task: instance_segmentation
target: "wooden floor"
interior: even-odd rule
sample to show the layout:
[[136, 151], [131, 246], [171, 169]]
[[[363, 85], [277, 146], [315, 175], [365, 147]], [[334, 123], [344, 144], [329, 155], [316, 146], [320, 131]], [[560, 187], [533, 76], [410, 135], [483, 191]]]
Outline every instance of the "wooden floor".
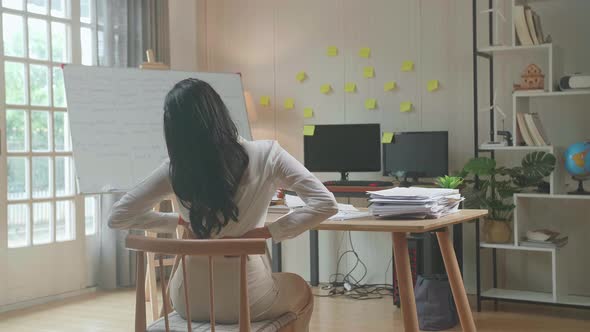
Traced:
[[[0, 315], [0, 331], [37, 332], [104, 332], [133, 331], [134, 297], [134, 290], [122, 290], [113, 292], [100, 292], [75, 298]], [[385, 299], [360, 301], [343, 298], [316, 298], [315, 308], [311, 325], [311, 331], [333, 332], [358, 331], [403, 331], [400, 310], [392, 306], [391, 297]], [[481, 313], [474, 315], [479, 332], [495, 331], [520, 332], [532, 331], [539, 332], [549, 331], [586, 332], [590, 331], [590, 310], [583, 310], [519, 304], [501, 304], [496, 312], [488, 308]], [[460, 331], [459, 326], [449, 331]]]

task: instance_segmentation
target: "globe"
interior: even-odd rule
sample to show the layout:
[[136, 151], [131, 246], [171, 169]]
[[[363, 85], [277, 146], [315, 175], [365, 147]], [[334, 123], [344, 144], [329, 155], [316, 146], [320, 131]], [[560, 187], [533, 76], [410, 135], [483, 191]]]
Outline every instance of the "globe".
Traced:
[[565, 159], [565, 169], [571, 174], [574, 179], [578, 181], [578, 189], [570, 194], [581, 194], [585, 195], [590, 194], [583, 189], [583, 181], [590, 178], [590, 141], [585, 141], [572, 144], [567, 149], [564, 155]]

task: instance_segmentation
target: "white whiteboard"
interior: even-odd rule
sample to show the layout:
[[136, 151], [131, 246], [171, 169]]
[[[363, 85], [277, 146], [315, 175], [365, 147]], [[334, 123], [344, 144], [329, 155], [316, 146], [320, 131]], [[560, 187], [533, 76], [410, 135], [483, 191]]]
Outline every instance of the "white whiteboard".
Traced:
[[102, 193], [112, 191], [124, 191], [130, 189], [148, 175], [168, 157], [163, 132], [163, 107], [165, 96], [176, 83], [187, 78], [197, 78], [210, 84], [222, 98], [239, 130], [239, 134], [247, 140], [251, 140], [251, 134], [240, 75], [225, 73], [206, 73], [97, 67], [65, 65], [64, 74], [74, 160], [80, 193]]

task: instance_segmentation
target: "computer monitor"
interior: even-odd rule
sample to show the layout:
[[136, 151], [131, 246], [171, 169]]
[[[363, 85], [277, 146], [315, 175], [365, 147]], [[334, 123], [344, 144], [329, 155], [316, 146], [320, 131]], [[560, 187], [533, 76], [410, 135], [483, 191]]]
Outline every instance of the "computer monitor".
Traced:
[[383, 175], [388, 176], [394, 176], [399, 172], [403, 172], [404, 181], [407, 183], [407, 178], [413, 178], [416, 183], [419, 178], [430, 178], [447, 175], [448, 173], [448, 131], [434, 131], [430, 132], [400, 132], [396, 133], [391, 144], [383, 144]]
[[342, 181], [348, 180], [348, 172], [361, 172], [378, 171], [381, 169], [380, 124], [347, 124], [345, 125], [316, 125], [313, 136], [304, 136], [304, 164], [310, 171], [319, 172], [340, 172]]

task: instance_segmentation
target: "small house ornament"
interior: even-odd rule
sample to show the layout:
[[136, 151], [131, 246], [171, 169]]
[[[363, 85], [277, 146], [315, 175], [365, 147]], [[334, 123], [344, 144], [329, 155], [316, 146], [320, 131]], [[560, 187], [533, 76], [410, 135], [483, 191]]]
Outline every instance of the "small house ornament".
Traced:
[[544, 75], [540, 67], [535, 64], [529, 64], [523, 72], [521, 76], [521, 84], [514, 84], [514, 90], [544, 90]]

